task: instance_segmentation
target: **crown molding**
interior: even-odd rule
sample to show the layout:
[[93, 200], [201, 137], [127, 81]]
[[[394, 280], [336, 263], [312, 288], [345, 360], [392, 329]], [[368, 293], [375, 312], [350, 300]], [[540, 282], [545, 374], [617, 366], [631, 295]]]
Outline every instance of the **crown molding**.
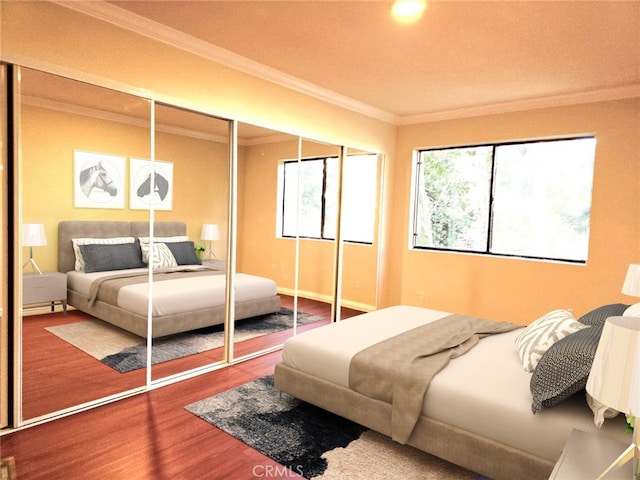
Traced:
[[397, 115], [334, 92], [267, 66], [166, 26], [132, 13], [101, 0], [84, 1], [70, 0], [50, 0], [51, 2], [116, 26], [126, 29], [242, 72], [255, 76], [272, 83], [363, 115], [397, 126], [408, 125], [537, 109], [640, 97], [640, 84], [529, 99], [412, 115]]
[[370, 117], [395, 125], [399, 118], [392, 113], [382, 110], [285, 73], [174, 29], [122, 9], [115, 5], [98, 0], [82, 2], [71, 0], [50, 0], [54, 3], [111, 24], [134, 32], [226, 66], [309, 96]]
[[396, 125], [409, 125], [464, 118], [490, 115], [571, 105], [617, 100], [640, 97], [640, 84], [635, 84], [622, 87], [617, 87], [606, 89], [543, 97], [474, 107], [400, 117]]

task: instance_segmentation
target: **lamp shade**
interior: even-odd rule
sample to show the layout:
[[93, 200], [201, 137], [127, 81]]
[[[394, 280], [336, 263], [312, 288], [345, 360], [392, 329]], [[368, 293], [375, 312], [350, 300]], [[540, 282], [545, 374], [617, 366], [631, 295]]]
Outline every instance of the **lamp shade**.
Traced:
[[630, 415], [640, 416], [640, 320], [635, 317], [609, 317], [605, 323], [595, 356], [586, 387], [587, 391], [592, 397], [611, 408]]
[[22, 234], [23, 246], [33, 247], [34, 246], [47, 246], [47, 240], [43, 224], [26, 223], [22, 225]]
[[218, 224], [204, 224], [202, 228], [200, 239], [204, 240], [218, 240], [220, 237]]
[[640, 264], [636, 263], [633, 263], [629, 265], [622, 289], [622, 293], [628, 295], [633, 296], [640, 297]]

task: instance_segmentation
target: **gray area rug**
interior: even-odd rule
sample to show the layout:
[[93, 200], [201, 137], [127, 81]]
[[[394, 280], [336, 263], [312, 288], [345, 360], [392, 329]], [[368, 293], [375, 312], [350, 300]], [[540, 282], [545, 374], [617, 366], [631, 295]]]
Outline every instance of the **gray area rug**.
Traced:
[[399, 444], [362, 426], [278, 391], [273, 385], [273, 376], [268, 376], [186, 406], [186, 410], [228, 433], [282, 465], [287, 469], [308, 479], [332, 479], [367, 480], [400, 478], [408, 480], [488, 480], [469, 471], [411, 447]]
[[[146, 340], [100, 320], [89, 320], [84, 322], [79, 322], [46, 328], [46, 330], [91, 355], [112, 368], [123, 373], [146, 367]], [[215, 326], [160, 338], [153, 341], [152, 352], [152, 361], [153, 365], [224, 346], [224, 330], [222, 325]], [[292, 327], [293, 312], [289, 309], [282, 307], [279, 312], [236, 321], [234, 340], [243, 341], [260, 336], [285, 330]], [[322, 320], [323, 316], [318, 316], [298, 311], [298, 325], [304, 325]]]

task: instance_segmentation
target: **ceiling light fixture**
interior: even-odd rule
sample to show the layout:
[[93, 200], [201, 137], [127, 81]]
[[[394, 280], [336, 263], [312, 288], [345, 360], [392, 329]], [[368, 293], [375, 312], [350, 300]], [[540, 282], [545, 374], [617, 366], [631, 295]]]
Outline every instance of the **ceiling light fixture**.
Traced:
[[395, 0], [392, 7], [392, 16], [398, 21], [406, 23], [418, 20], [422, 15], [426, 7], [426, 0]]

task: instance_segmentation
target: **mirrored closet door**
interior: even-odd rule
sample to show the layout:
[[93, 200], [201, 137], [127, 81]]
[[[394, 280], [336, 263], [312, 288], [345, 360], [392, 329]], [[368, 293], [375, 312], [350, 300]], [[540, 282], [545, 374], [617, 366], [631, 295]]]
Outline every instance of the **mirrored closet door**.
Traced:
[[382, 155], [347, 147], [343, 159], [341, 201], [341, 225], [339, 265], [339, 312], [341, 320], [360, 312], [375, 310], [377, 306], [377, 297], [379, 261], [379, 215], [382, 196]]
[[300, 331], [333, 321], [335, 317], [335, 295], [337, 267], [337, 241], [339, 214], [340, 174], [340, 162], [342, 147], [303, 138], [301, 144], [301, 155], [298, 163], [286, 167], [291, 170], [290, 175], [298, 178], [297, 207], [297, 220], [298, 264], [296, 297], [299, 306], [298, 327]]
[[[153, 203], [153, 218], [156, 236], [163, 236], [162, 225], [167, 222], [184, 222], [186, 226], [185, 236], [187, 241], [175, 244], [196, 251], [198, 259], [205, 269], [198, 287], [204, 290], [183, 291], [174, 300], [155, 307], [162, 310], [152, 311], [152, 315], [175, 316], [168, 321], [174, 324], [169, 335], [159, 329], [164, 328], [154, 320], [152, 350], [152, 381], [222, 362], [225, 357], [224, 347], [225, 335], [225, 301], [229, 223], [228, 217], [230, 197], [229, 185], [230, 171], [230, 158], [229, 121], [189, 110], [156, 103], [154, 136], [155, 156], [153, 168], [155, 172], [155, 199]], [[154, 301], [161, 301], [160, 295], [173, 294], [172, 280], [166, 278], [161, 271], [152, 273]], [[143, 162], [132, 166], [131, 182], [142, 184], [149, 177]], [[179, 267], [190, 269], [193, 256], [174, 254]], [[136, 173], [136, 165], [140, 165], [139, 179]]]
[[[238, 207], [236, 263], [236, 317], [248, 317], [235, 321], [234, 338], [234, 358], [240, 358], [278, 347], [294, 333], [295, 320], [293, 298], [295, 283], [295, 238], [282, 236], [282, 192], [284, 188], [283, 165], [290, 161], [297, 161], [299, 154], [299, 137], [281, 132], [244, 123], [238, 123]], [[247, 282], [257, 282], [255, 290], [251, 291]]]
[[21, 418], [25, 421], [145, 386], [145, 352], [139, 360], [143, 367], [125, 371], [119, 368], [117, 357], [127, 347], [146, 342], [145, 338], [123, 332], [113, 325], [75, 309], [64, 310], [67, 282], [81, 297], [90, 295], [82, 273], [68, 279], [65, 272], [83, 269], [76, 263], [71, 241], [58, 242], [58, 225], [59, 221], [100, 220], [149, 220], [149, 211], [133, 211], [128, 206], [128, 158], [150, 158], [150, 102], [142, 98], [21, 67], [18, 98], [19, 118], [17, 126], [19, 133], [17, 176], [20, 212], [16, 227], [21, 241], [16, 263], [19, 269], [23, 303], [18, 326], [21, 332]]
[[[27, 68], [15, 67], [16, 156], [15, 175], [17, 210], [14, 260], [18, 302], [16, 326], [20, 372], [16, 377], [18, 423], [27, 423], [145, 388], [151, 383], [163, 384], [278, 348], [291, 335], [376, 308], [379, 264], [379, 217], [383, 167], [380, 155], [224, 119]], [[175, 241], [187, 244], [191, 259], [198, 256], [210, 284], [223, 285], [218, 290], [171, 302], [171, 313], [148, 300], [137, 315], [138, 329], [127, 328], [120, 315], [99, 314], [89, 308], [95, 301], [88, 277], [104, 270], [86, 271], [71, 238], [143, 235], [141, 230], [153, 237], [181, 237]], [[144, 269], [150, 280], [149, 299], [170, 285], [159, 271]], [[74, 222], [97, 222], [125, 224], [110, 231], [82, 230]], [[163, 315], [175, 321], [175, 327], [165, 331], [154, 319]], [[230, 324], [228, 300], [232, 296], [237, 320]], [[72, 235], [59, 226], [61, 221], [74, 223]], [[218, 295], [218, 304], [211, 306], [209, 297]], [[198, 313], [185, 319], [184, 310]], [[65, 309], [67, 299], [75, 306]]]

